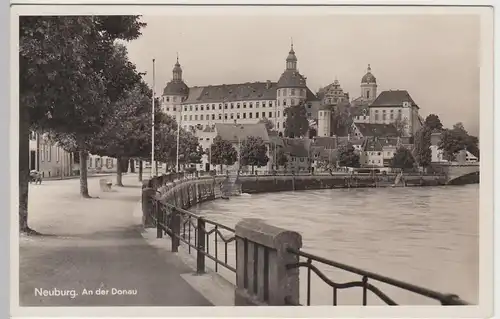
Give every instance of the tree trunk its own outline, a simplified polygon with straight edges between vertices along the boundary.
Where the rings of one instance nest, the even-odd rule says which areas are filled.
[[[158,173],[158,161],[155,161],[155,171],[154,171],[156,176],[160,175]]]
[[[29,163],[30,151],[29,146],[30,124],[29,114],[26,106],[21,105],[20,110],[19,135],[19,231],[23,233],[31,233],[32,231],[28,226],[28,205],[29,183]]]
[[[80,150],[79,152],[80,164],[80,193],[83,198],[92,198],[89,194],[88,188],[87,173],[87,163],[88,153],[85,151]]]
[[[222,176],[223,173],[223,164],[220,164],[220,170]]]
[[[135,173],[135,161],[134,159],[130,159],[130,171],[131,173]]]
[[[123,187],[122,179],[123,163],[124,162],[122,158],[121,157],[117,157],[117,164],[116,181],[116,185],[119,186]]]
[[[139,160],[139,169],[138,180],[141,181],[143,180],[143,161],[141,160]]]
[[[254,165],[252,165],[252,175],[254,175]]]

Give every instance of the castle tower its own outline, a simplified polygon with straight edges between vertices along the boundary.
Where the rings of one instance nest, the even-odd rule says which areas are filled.
[[[306,78],[300,74],[297,69],[297,58],[293,47],[293,43],[291,43],[291,47],[288,55],[286,59],[286,67],[278,81],[277,86],[277,91],[276,112],[274,120],[276,128],[278,132],[284,132],[285,114],[285,109],[291,106],[299,105],[305,101],[307,96]]]
[[[166,113],[174,117],[180,125],[181,115],[181,105],[183,101],[187,98],[189,92],[189,88],[184,82],[182,78],[182,69],[177,55],[177,60],[172,71],[173,76],[171,81],[167,83],[162,95],[162,110]]]
[[[329,105],[322,105],[318,111],[318,131],[317,133],[319,137],[328,137],[330,136],[331,128],[331,119],[332,111]]]
[[[360,88],[361,86],[361,96],[363,99],[371,102],[372,101],[377,97],[377,85],[375,76],[371,73],[371,69],[370,64],[368,64],[367,71],[367,72],[362,78]]]

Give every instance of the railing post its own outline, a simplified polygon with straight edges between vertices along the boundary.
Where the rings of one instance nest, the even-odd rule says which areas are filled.
[[[156,213],[156,222],[157,234],[157,238],[162,238],[163,236],[163,225],[162,227],[163,219],[163,212],[158,201],[154,201],[154,202],[153,206]]]
[[[205,271],[205,257],[206,245],[205,241],[206,235],[205,225],[205,221],[202,217],[197,220],[197,273],[202,275]]]
[[[178,252],[178,248],[180,244],[180,238],[179,240],[180,235],[181,223],[180,215],[176,208],[173,208],[172,211],[171,224],[170,228],[172,232],[171,241],[171,251],[174,252]]]
[[[299,269],[286,267],[290,264],[297,264],[300,256],[287,252],[288,247],[298,251],[302,245],[302,239],[299,233],[270,225],[259,219],[244,219],[235,226],[236,244],[236,278],[235,305],[269,305],[273,306],[286,305],[299,305]]]

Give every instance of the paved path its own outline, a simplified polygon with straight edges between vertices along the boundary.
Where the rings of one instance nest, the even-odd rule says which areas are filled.
[[[193,272],[173,254],[165,255],[164,251],[160,254],[157,249],[147,244],[141,235],[140,220],[137,215],[138,202],[140,198],[140,186],[135,174],[124,177],[125,188],[115,188],[115,192],[105,193],[100,192],[97,178],[88,179],[90,195],[100,197],[93,199],[81,199],[78,194],[79,189],[78,180],[45,181],[42,185],[30,185],[29,216],[30,227],[45,235],[32,237],[20,236],[20,306],[206,306],[211,305],[204,297],[193,289],[180,275]],[[58,294],[78,294],[73,298],[69,296],[38,296],[44,290]],[[117,294],[117,290],[127,290],[129,294]],[[97,293],[108,290],[106,295]]]

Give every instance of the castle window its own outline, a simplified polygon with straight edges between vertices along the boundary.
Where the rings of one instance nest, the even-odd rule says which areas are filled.
[[[212,104],[212,109],[215,109],[215,104]],[[207,109],[209,107],[208,103],[207,105]]]
[[[204,107],[203,104],[200,108],[201,111],[204,111]],[[209,107],[207,104],[207,109]]]
[[[226,112],[224,115],[224,119],[227,120],[228,118],[228,116]]]
[[[262,102],[262,107],[266,107],[266,102],[264,102],[266,101]]]
[[[390,115],[390,119],[393,120],[394,119],[394,115],[392,112]]]
[[[213,103],[212,108],[212,110],[215,110],[215,106]],[[219,104],[219,109],[222,109],[222,104]]]
[[[187,121],[187,115],[184,115],[184,121]]]
[[[305,89],[301,89],[301,94],[302,96],[306,96],[306,92]]]
[[[277,111],[277,117],[280,117],[280,111]]]
[[[175,106],[173,108],[173,112],[176,112],[177,110]]]
[[[379,119],[379,115],[377,112],[375,115],[375,121],[378,121]]]
[[[246,103],[243,103],[243,108],[246,108]]]
[[[249,116],[249,118],[252,118],[252,113],[250,111]]]
[[[192,105],[189,106],[189,111],[192,111],[193,109]]]
[[[195,115],[195,120],[198,120],[198,115]]]
[[[262,117],[265,117],[265,112],[263,110],[262,115]]]
[[[278,100],[277,103],[278,106],[280,106],[280,100]]]
[[[246,113],[243,113],[243,119],[247,118],[246,117]]]
[[[269,112],[269,118],[273,117],[272,116],[272,112]]]
[[[295,99],[291,99],[291,106],[294,106],[295,104]]]
[[[198,111],[198,105],[195,106],[195,111]]]
[[[219,110],[223,109],[222,108],[222,105],[220,103],[219,105]]]
[[[237,107],[239,110],[240,106],[240,103],[237,103]]]
[[[218,114],[218,119],[221,120],[222,118],[222,114]]]
[[[385,122],[386,119],[386,115],[387,114],[383,113],[382,118]]]
[[[230,108],[233,109],[234,108],[234,104],[232,103],[231,102]]]
[[[253,104],[251,101],[249,104],[249,108],[253,108]]]
[[[269,107],[272,107],[272,101],[269,101]]]
[[[215,120],[215,114],[212,114],[212,120]]]
[[[189,119],[191,122],[192,118],[192,115],[189,115]]]
[[[173,98],[173,102],[176,102],[177,101],[177,97],[174,96]]]
[[[283,89],[283,96],[286,96],[286,89]]]
[[[286,104],[286,100],[283,100],[283,106],[284,106],[288,105]]]
[[[240,119],[240,113],[237,113],[237,119]]]
[[[234,114],[232,112],[230,115],[230,119],[233,119],[234,118]]]
[[[256,102],[256,108],[259,108],[260,103],[258,102]]]
[[[366,91],[366,98],[369,99],[370,97],[370,91]]]
[[[311,108],[312,107],[311,103],[308,103],[307,106],[309,108]]]
[[[170,98],[168,95],[166,98],[167,103],[168,101],[169,103]]]
[[[224,109],[228,109],[228,104],[226,104],[228,103],[224,104]]]
[[[257,115],[254,117],[259,118],[259,112],[254,113]]]
[[[200,114],[200,120],[203,121],[204,119],[203,113],[201,116]]]

